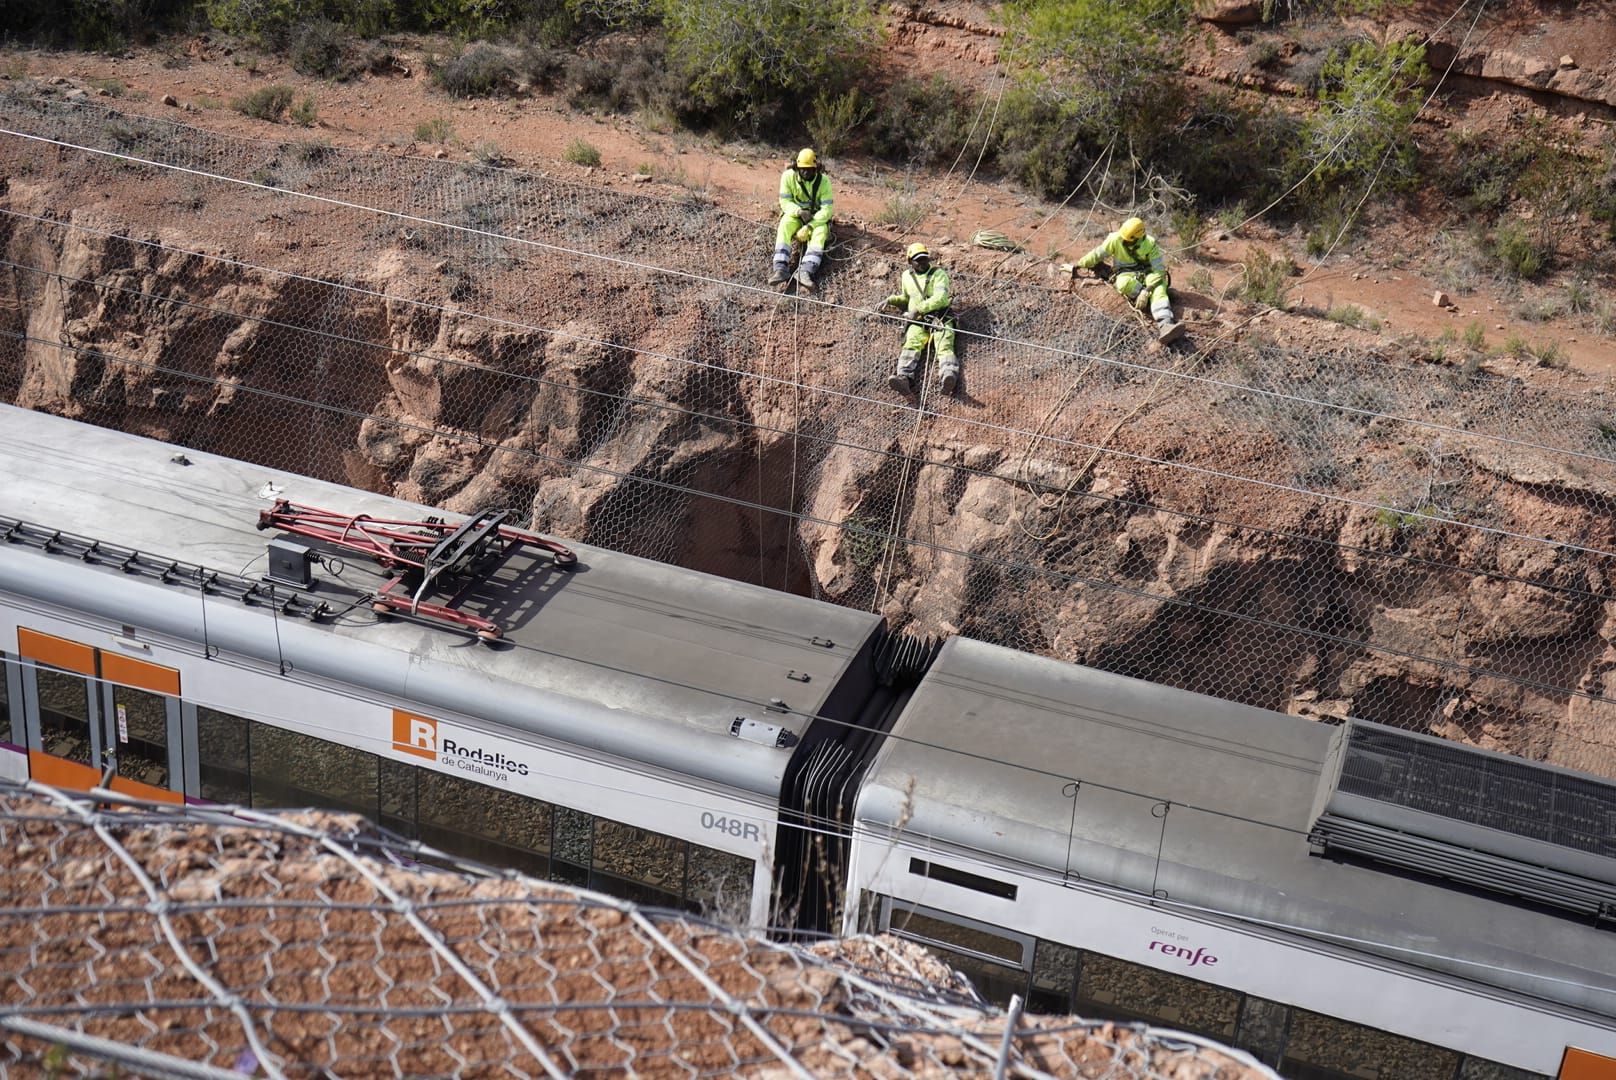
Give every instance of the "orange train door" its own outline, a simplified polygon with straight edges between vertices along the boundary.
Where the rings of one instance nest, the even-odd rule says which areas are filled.
[[[1616,1058],[1606,1056],[1575,1048],[1567,1047],[1558,1076],[1558,1080],[1616,1080]]]
[[[144,798],[179,803],[184,801],[178,790],[179,675],[176,670],[30,629],[18,628],[18,653],[24,660],[22,675],[30,775],[38,781],[82,791],[98,785],[105,769],[113,768],[112,790]]]

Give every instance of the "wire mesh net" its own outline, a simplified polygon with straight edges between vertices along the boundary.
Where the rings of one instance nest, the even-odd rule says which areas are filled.
[[[966,980],[914,945],[892,938],[862,938],[803,947],[772,943],[717,925],[470,864],[425,866],[432,850],[401,842],[353,815],[237,811],[99,802],[93,797],[0,780],[0,1007],[0,1067],[10,1074],[93,1075],[109,1062],[130,1076],[511,1075],[541,1076],[997,1076],[1239,1080],[1276,1075],[1247,1056],[1197,1038],[1137,1025],[1009,1015],[981,1003]]]
[[[964,376],[959,395],[939,396],[928,374],[918,403],[885,393],[902,323],[868,311],[892,288],[896,245],[850,225],[841,230],[818,298],[756,287],[765,269],[771,224],[728,215],[698,193],[672,200],[610,192],[539,175],[293,142],[243,139],[42,95],[37,88],[0,97],[0,157],[10,184],[0,204],[0,398],[465,513],[497,504],[522,508],[534,527],[577,540],[882,613],[917,634],[956,633],[1276,709],[1327,718],[1353,715],[1616,776],[1612,702],[1613,397],[1608,384],[1547,371],[1532,380],[1362,350],[1303,351],[1259,334],[1209,336],[1188,353],[1153,352],[1141,324],[1101,297],[1030,282],[1042,263],[1030,253],[954,274]]]

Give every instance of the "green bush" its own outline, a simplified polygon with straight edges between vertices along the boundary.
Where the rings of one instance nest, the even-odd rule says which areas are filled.
[[[286,43],[286,53],[295,71],[301,74],[323,78],[351,77],[346,62],[350,38],[344,28],[327,19],[319,18],[300,22],[289,30]]]
[[[193,18],[197,5],[196,0],[7,0],[0,26],[0,35],[6,39],[38,44],[71,46],[93,50],[112,50],[122,48],[132,41],[149,41],[166,32],[185,29]]]
[[[961,147],[972,160],[981,152],[983,139],[988,137],[985,113],[973,136],[972,128],[980,107],[971,91],[939,73],[926,80],[901,78],[881,91],[861,129],[862,142],[873,155],[901,164],[948,165],[961,155]],[[971,146],[964,146],[970,136]]]
[[[1324,66],[1319,94],[1321,106],[1304,124],[1301,158],[1321,188],[1340,182],[1355,182],[1379,175],[1381,182],[1394,186],[1410,182],[1416,177],[1417,149],[1412,133],[1412,122],[1421,102],[1417,90],[1430,73],[1424,62],[1425,46],[1401,41],[1382,46],[1364,41],[1333,57]]]
[[[803,115],[817,92],[838,91],[855,84],[872,54],[879,37],[879,25],[868,0],[682,0],[668,0],[663,11],[672,63],[688,82],[692,103],[717,125],[761,131],[780,121]]]
[[[874,107],[861,93],[857,86],[840,93],[821,92],[815,97],[806,125],[810,140],[822,155],[837,155],[848,147],[853,133],[869,115]]]
[[[317,107],[315,97],[311,94],[304,94],[288,109],[288,117],[292,122],[306,127],[313,126],[317,119]]]
[[[1145,162],[1207,206],[1216,206],[1233,197],[1262,207],[1281,195],[1293,182],[1283,165],[1292,157],[1299,138],[1299,122],[1286,110],[1264,106],[1254,107],[1225,92],[1215,91],[1197,96],[1190,108],[1177,123],[1173,138],[1156,141]]]
[[[896,193],[886,200],[874,219],[877,224],[894,226],[902,233],[910,232],[934,210],[935,206],[932,201],[911,191]]]
[[[1296,267],[1286,258],[1273,256],[1265,248],[1251,247],[1243,261],[1244,277],[1241,293],[1252,301],[1283,309],[1289,289],[1289,279]]]
[[[571,89],[568,98],[574,108],[627,112],[639,109],[677,115],[685,115],[684,80],[667,66],[665,37],[654,31],[629,40],[617,39],[572,58],[565,68],[565,78]]]
[[[414,139],[419,142],[434,143],[447,143],[452,136],[453,128],[452,121],[446,116],[439,116],[430,119],[419,121],[414,128]]]
[[[1380,322],[1357,304],[1345,304],[1332,307],[1327,313],[1327,319],[1347,326],[1375,331],[1380,330]]]
[[[268,44],[284,44],[289,31],[306,21],[318,19],[328,20],[348,33],[361,37],[374,37],[389,30],[406,28],[415,24],[415,6],[383,0],[200,0],[209,23],[220,30]]]
[[[1147,157],[1156,143],[1173,137],[1173,121],[1182,100],[1179,58],[1186,3],[1160,0],[1020,0],[1008,9],[1005,56],[1016,72],[1019,84],[1055,106],[1066,122],[1077,125],[1103,141],[1115,134],[1125,136],[1136,154]]]
[[[1521,279],[1533,279],[1545,268],[1553,253],[1552,243],[1540,233],[1534,232],[1518,219],[1510,219],[1493,231],[1488,242],[1488,251],[1500,267],[1511,276]]]
[[[486,43],[476,43],[467,46],[457,55],[445,61],[428,60],[428,71],[433,82],[452,96],[464,98],[489,96],[516,83],[517,75],[513,58],[506,49]]]
[[[273,122],[279,122],[293,103],[294,91],[290,86],[277,84],[260,88],[234,100],[231,105],[238,111],[251,118]]]
[[[1095,142],[1084,127],[1067,121],[1061,108],[1028,87],[1016,87],[1005,94],[998,127],[998,157],[1000,166],[1044,198],[1063,199],[1107,146],[1104,141]]]
[[[573,140],[566,149],[563,156],[565,160],[571,163],[587,167],[597,167],[601,165],[602,159],[599,150],[587,141],[580,138]]]

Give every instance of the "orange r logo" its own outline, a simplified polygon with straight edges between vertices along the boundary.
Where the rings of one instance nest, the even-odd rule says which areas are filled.
[[[393,713],[393,748],[397,751],[411,754],[432,760],[437,757],[437,721],[401,710],[395,709]]]

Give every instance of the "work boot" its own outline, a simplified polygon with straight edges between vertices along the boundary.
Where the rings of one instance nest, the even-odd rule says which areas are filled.
[[[799,288],[813,291],[816,287],[812,273],[806,266],[799,266],[794,276]]]
[[[955,357],[951,354],[944,354],[939,357],[940,388],[943,395],[949,395],[953,393],[957,385],[959,376],[958,363]]]
[[[909,397],[915,396],[914,382],[911,376],[900,374],[894,374],[889,379],[889,386],[892,390]]]
[[[1163,344],[1167,344],[1177,340],[1184,334],[1183,324],[1178,322],[1169,320],[1164,322],[1158,322],[1158,341]]]
[[[940,388],[943,395],[951,395],[954,391],[957,385],[958,377],[957,373],[950,371],[942,374],[940,382]]]
[[[767,284],[773,286],[781,284],[787,281],[790,275],[788,264],[780,264],[778,263],[773,265],[771,272],[767,280]]]

